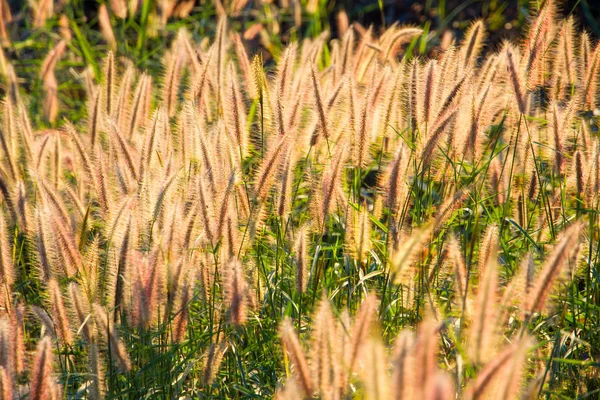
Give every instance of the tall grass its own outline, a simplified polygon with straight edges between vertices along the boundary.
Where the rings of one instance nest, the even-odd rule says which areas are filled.
[[[476,20],[461,43],[453,43],[436,59],[409,57],[404,50],[423,35],[420,28],[394,25],[379,33],[349,25],[340,39],[328,39],[327,34],[290,44],[273,66],[250,54],[222,11],[214,39],[196,44],[183,28],[165,53],[161,77],[148,75],[111,51],[98,63],[99,76],[85,79],[87,121],[58,120],[58,84],[54,71],[58,60],[71,54],[64,38],[48,55],[40,72],[45,117],[56,128],[38,129],[27,109],[31,101],[14,75],[7,74],[8,88],[0,109],[0,294],[0,384],[4,398],[250,398],[489,399],[592,397],[598,394],[598,234],[599,151],[596,112],[599,95],[600,44],[558,16],[554,2],[544,2],[522,43],[505,43],[497,52],[485,49],[485,23]],[[104,7],[99,20],[111,47],[110,20]],[[129,12],[124,2],[114,0],[109,10],[120,18]],[[34,21],[46,18],[40,1]]]

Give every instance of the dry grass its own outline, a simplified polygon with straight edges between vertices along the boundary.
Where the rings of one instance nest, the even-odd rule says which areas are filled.
[[[404,51],[422,32],[419,28],[394,26],[378,34],[349,26],[342,38],[330,40],[326,34],[289,45],[274,66],[264,67],[260,57],[248,55],[241,40],[222,15],[213,41],[196,44],[183,29],[163,57],[164,75],[157,80],[111,52],[103,61],[102,79],[87,78],[87,122],[57,121],[57,129],[37,130],[30,121],[27,97],[19,90],[8,92],[1,105],[0,220],[0,386],[5,397],[29,393],[29,398],[121,398],[201,396],[230,397],[417,399],[511,399],[559,393],[572,396],[594,393],[597,377],[585,367],[598,362],[593,320],[598,314],[597,253],[600,149],[594,116],[599,96],[600,47],[586,33],[577,33],[572,19],[560,20],[551,1],[534,18],[524,43],[505,43],[498,52],[485,51],[485,23],[476,21],[459,44],[452,44],[436,59],[409,57]],[[42,68],[45,119],[56,121],[59,106],[54,68],[68,50],[64,39],[48,54]],[[99,20],[110,45],[110,20],[104,7]],[[47,19],[47,2],[36,3],[36,21]],[[110,7],[116,15],[127,15],[127,6],[116,0]]]

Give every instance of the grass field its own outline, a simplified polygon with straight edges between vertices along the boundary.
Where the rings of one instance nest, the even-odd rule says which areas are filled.
[[[332,17],[329,3],[320,1],[268,3],[131,2],[112,0],[90,14],[83,2],[32,1],[19,9],[0,0],[2,97],[0,115],[0,392],[4,399],[364,398],[369,399],[594,399],[600,397],[600,236],[599,41],[553,1],[531,5],[518,39],[486,48],[489,23],[497,24],[501,9],[471,23],[456,37],[428,24],[363,27],[341,12]]]

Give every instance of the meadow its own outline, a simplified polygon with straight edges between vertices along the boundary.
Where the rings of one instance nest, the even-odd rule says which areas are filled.
[[[600,397],[600,195],[598,118],[600,114],[600,42],[551,0],[534,6],[519,39],[488,47],[486,19],[472,20],[459,38],[441,34],[433,45],[429,25],[362,26],[340,11],[330,27],[326,2],[247,3],[242,0],[196,5],[194,1],[129,2],[114,0],[99,6],[96,21],[81,21],[81,2],[34,1],[13,15],[6,0],[0,2],[1,79],[0,130],[0,391],[3,399],[161,399],[224,398],[331,399],[592,399]]]

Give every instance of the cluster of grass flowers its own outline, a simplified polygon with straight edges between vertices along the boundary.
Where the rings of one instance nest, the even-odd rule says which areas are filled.
[[[158,78],[137,70],[131,62],[109,53],[102,61],[101,80],[84,71],[87,121],[75,123],[58,119],[56,62],[70,50],[63,40],[47,55],[40,72],[45,116],[56,128],[39,130],[32,124],[27,97],[9,60],[3,60],[7,86],[0,113],[0,389],[5,399],[233,397],[415,399],[501,399],[594,396],[598,393],[600,290],[598,280],[599,143],[595,112],[599,98],[600,48],[587,33],[578,33],[572,19],[559,19],[554,4],[548,0],[534,18],[522,44],[505,43],[496,51],[484,51],[486,28],[482,20],[473,23],[461,43],[451,43],[436,60],[407,57],[405,50],[423,32],[417,27],[392,26],[380,33],[348,27],[334,40],[326,33],[290,44],[272,67],[247,52],[242,36],[230,29],[223,11],[213,40],[195,43],[183,29],[163,57],[163,75]]]

